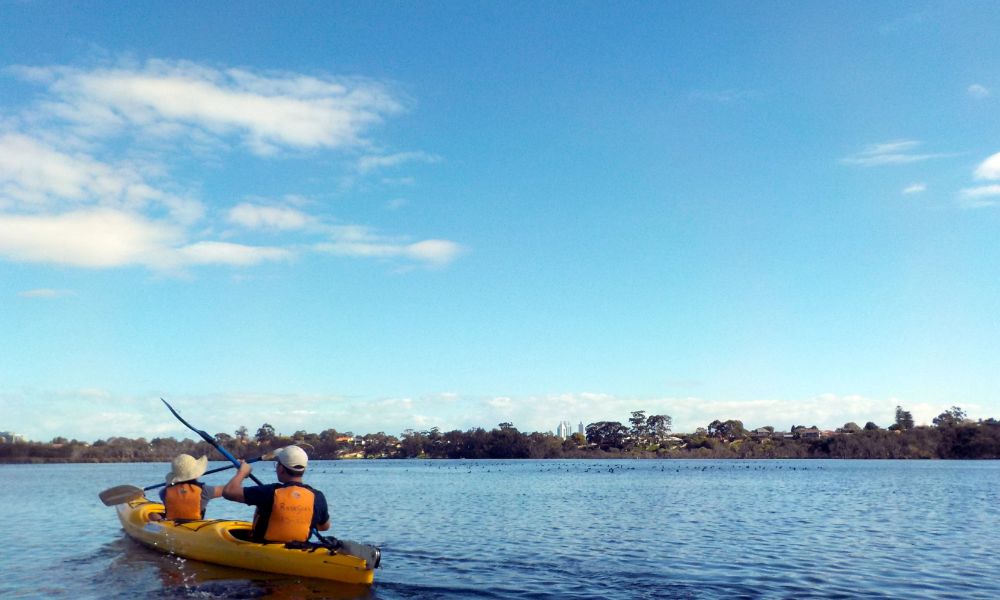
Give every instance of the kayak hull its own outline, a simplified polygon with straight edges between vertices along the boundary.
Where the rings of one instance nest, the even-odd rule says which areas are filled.
[[[149,547],[165,553],[216,564],[265,572],[323,579],[353,584],[371,585],[373,581],[375,565],[371,565],[365,559],[338,551],[334,552],[324,547],[289,548],[279,543],[264,544],[248,541],[252,527],[249,522],[234,520],[202,520],[179,522],[166,520],[150,521],[149,514],[164,512],[163,504],[140,498],[116,506],[118,516],[124,530],[128,536]]]

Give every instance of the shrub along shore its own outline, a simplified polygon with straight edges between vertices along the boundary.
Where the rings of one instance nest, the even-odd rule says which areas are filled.
[[[969,420],[960,408],[954,407],[935,418],[932,426],[915,426],[911,414],[897,406],[895,422],[886,429],[870,422],[861,427],[853,422],[831,431],[794,424],[786,431],[767,426],[748,431],[740,420],[717,420],[691,433],[672,433],[669,415],[646,415],[644,411],[634,411],[627,425],[612,420],[588,424],[584,431],[563,437],[547,432],[523,433],[508,422],[491,429],[477,428],[443,432],[436,428],[425,431],[407,430],[398,436],[379,433],[361,435],[329,429],[316,433],[297,431],[290,435],[281,435],[265,422],[252,437],[244,425],[232,434],[216,433],[214,438],[237,457],[252,458],[289,444],[305,445],[313,459],[401,458],[456,459],[656,458],[671,459],[1000,459],[1000,422],[993,418],[976,421]],[[9,441],[0,444],[0,463],[24,463],[168,462],[178,454],[207,455],[214,460],[225,460],[209,443],[189,439],[113,437],[89,443],[57,437],[49,442]]]

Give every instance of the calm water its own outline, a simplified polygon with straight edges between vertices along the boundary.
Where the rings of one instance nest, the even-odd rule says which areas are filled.
[[[784,461],[647,461],[315,461],[309,482],[328,493],[335,536],[378,544],[383,550],[383,564],[371,589],[229,569],[157,554],[125,539],[113,510],[98,501],[99,490],[125,483],[142,486],[160,482],[168,464],[0,466],[0,533],[5,544],[0,556],[0,598],[118,598],[454,598],[1000,598],[1000,533],[1000,462]],[[208,516],[250,518],[249,508],[219,499],[210,506]],[[212,484],[226,481],[220,474],[205,479]],[[258,468],[268,481],[273,472]]]

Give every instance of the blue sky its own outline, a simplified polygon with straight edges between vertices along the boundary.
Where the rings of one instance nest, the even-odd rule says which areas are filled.
[[[559,421],[626,420],[633,409],[672,415],[680,432],[730,417],[754,426],[890,424],[897,403],[925,422],[954,404],[975,418],[1000,417],[1000,125],[1000,15],[992,3],[881,2],[517,3],[137,3],[4,2],[0,11],[0,354],[0,427],[35,438],[187,435],[158,403],[164,396],[196,425],[213,432],[270,423],[280,432],[334,428],[355,433],[486,427],[508,420],[523,431],[554,430]]]

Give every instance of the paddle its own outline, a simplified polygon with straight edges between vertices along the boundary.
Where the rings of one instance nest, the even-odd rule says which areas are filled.
[[[350,545],[351,549],[348,553],[365,559],[370,568],[376,568],[380,561],[380,552],[378,548],[352,542],[346,542],[333,537],[323,537],[316,528],[312,526],[311,534],[316,536],[323,544],[332,547],[345,547],[345,543]],[[214,437],[202,430],[196,428],[183,419],[171,405],[161,398],[161,400],[178,420],[213,446],[235,466],[239,467],[239,461],[216,441]],[[257,485],[264,485],[252,473],[248,475]]]
[[[161,398],[161,400],[178,420],[187,427],[199,435],[203,439],[214,447],[235,466],[239,468],[239,462],[235,457],[219,444],[214,437],[202,430],[196,428],[183,419],[171,405]],[[262,482],[251,473],[249,476],[256,484],[263,485]]]
[[[107,506],[113,506],[125,503],[143,496],[144,492],[166,486],[167,482],[164,482],[140,488],[132,485],[120,485],[100,492],[99,496],[102,502]],[[278,450],[274,450],[259,457],[246,460],[247,463],[273,460]],[[232,469],[236,466],[231,464],[226,466],[213,469],[207,471],[202,475],[207,475]]]

